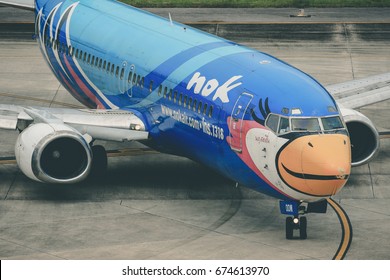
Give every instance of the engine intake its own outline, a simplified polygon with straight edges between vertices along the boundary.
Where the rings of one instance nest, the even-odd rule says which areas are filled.
[[[21,132],[16,142],[15,149],[15,153],[18,164],[23,173],[30,178],[37,181],[51,183],[76,183],[86,178],[90,172],[92,159],[92,152],[90,146],[82,136],[82,135],[69,126],[62,124],[54,124],[38,123],[30,126]]]
[[[352,162],[352,166],[357,166],[362,165],[367,163],[375,157],[379,150],[380,144],[380,140],[378,132],[371,120],[359,112],[351,109],[342,108],[341,111],[347,126],[350,136],[351,144]]]

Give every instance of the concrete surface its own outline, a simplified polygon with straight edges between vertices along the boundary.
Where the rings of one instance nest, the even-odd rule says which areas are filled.
[[[308,215],[308,240],[287,241],[284,237],[284,217],[279,214],[278,201],[253,192],[243,187],[235,188],[234,183],[187,159],[161,154],[147,155],[122,158],[110,158],[107,176],[99,180],[90,180],[73,186],[44,185],[30,181],[13,165],[0,165],[0,259],[331,259],[338,248],[341,232],[339,221],[331,208],[326,215]],[[216,32],[278,57],[309,73],[325,84],[335,83],[390,71],[389,24],[344,24],[314,25],[302,30],[302,25],[291,24],[280,26],[280,32],[271,25],[234,25],[215,28]],[[336,198],[349,215],[353,226],[354,238],[346,259],[390,259],[390,218],[386,207],[390,203],[389,162],[390,142],[382,141],[382,151],[372,163],[355,169],[348,184]],[[47,67],[34,41],[0,37],[0,103],[52,106],[78,105],[58,83]],[[389,117],[390,100],[361,109],[382,130],[390,130]],[[12,155],[17,132],[0,131],[0,156]],[[213,23],[199,27],[213,29]],[[112,143],[106,143],[108,147],[118,147]],[[317,37],[309,30],[317,30]],[[352,21],[359,21],[357,14]]]
[[[390,22],[390,7],[385,8],[309,8],[305,9],[305,15],[310,15],[310,17],[291,17],[291,15],[296,15],[300,12],[298,8],[227,8],[223,9],[219,8],[147,8],[146,10],[164,17],[168,18],[170,13],[174,21],[190,23],[212,22],[227,23],[225,22],[239,23],[293,23],[302,22],[315,23],[324,22],[333,23],[337,22],[346,23],[363,23]],[[6,7],[0,7],[0,22],[34,22],[34,15],[28,11],[22,11]]]

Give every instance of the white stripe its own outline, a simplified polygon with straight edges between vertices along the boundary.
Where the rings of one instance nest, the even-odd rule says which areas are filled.
[[[212,62],[225,56],[246,52],[248,52],[248,49],[238,48],[236,46],[232,46],[224,46],[198,55],[193,57],[187,61],[182,64],[167,77],[164,82],[168,83],[171,81],[177,81],[181,82],[187,77],[199,69],[207,64]],[[164,96],[158,96],[157,92],[158,88],[155,89],[152,95],[143,100],[139,103],[134,106],[137,107],[142,107],[147,106],[160,100]],[[218,51],[223,52],[223,56],[218,55]]]
[[[73,59],[74,63],[81,74],[86,81],[104,101],[111,109],[117,109],[119,108],[108,100],[105,95],[101,92],[97,86],[93,84],[84,72],[79,64],[77,60],[77,58]],[[66,37],[68,45],[72,44],[71,43],[70,36],[70,20],[76,7],[79,3],[80,2],[77,2],[72,5],[71,4],[72,9],[69,15],[69,19],[66,24]]]
[[[70,78],[65,69],[60,59],[59,54],[59,49],[57,45],[57,48],[55,52],[53,52],[58,64],[59,64],[64,73],[67,77],[68,80],[70,80]],[[58,33],[60,26],[60,24],[64,16],[67,12],[68,10],[72,8],[73,5],[71,5],[63,12],[59,19],[55,33],[56,36],[54,40],[59,42],[57,35],[60,33]],[[54,14],[53,18],[54,20],[54,16],[55,16]]]

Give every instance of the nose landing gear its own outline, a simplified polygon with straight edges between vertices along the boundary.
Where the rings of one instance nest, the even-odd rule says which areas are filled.
[[[290,240],[294,238],[294,230],[299,230],[299,239],[303,240],[307,238],[307,221],[306,217],[302,216],[304,217],[287,217],[286,220],[286,239]]]
[[[290,240],[294,238],[294,230],[299,230],[299,239],[303,240],[307,238],[307,219],[304,215],[308,213],[326,213],[327,207],[327,200],[322,200],[317,202],[306,203],[297,201],[280,201],[280,209],[282,214],[292,215],[286,218],[286,239]]]

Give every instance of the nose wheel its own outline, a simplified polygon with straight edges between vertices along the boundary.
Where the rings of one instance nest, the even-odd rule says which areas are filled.
[[[286,219],[286,239],[298,239],[298,238],[294,238],[294,231],[299,231],[299,238],[302,240],[307,239],[307,220],[305,215],[309,213],[326,213],[328,202],[324,199],[316,202],[312,202],[286,201],[280,201],[280,208],[281,214],[290,215]]]
[[[302,216],[303,217],[287,217],[286,220],[286,239],[290,239],[289,240],[294,238],[294,230],[299,230],[299,239],[303,240],[307,238],[307,221],[306,217]]]

